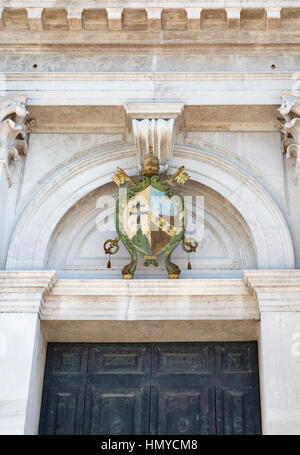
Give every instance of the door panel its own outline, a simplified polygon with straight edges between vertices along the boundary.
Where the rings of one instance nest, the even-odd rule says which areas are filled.
[[[93,343],[49,343],[47,357],[40,424],[40,434],[63,434],[126,435],[145,434],[164,435],[229,434],[260,434],[260,416],[256,342],[234,342],[230,343],[157,343],[151,344]]]
[[[151,349],[150,345],[130,344],[49,343],[48,349],[40,427],[40,434],[147,434],[149,430],[150,371]],[[72,392],[63,409],[62,399],[58,400],[53,393],[52,388],[59,394]],[[64,411],[68,423],[61,425],[61,416]],[[72,424],[74,412],[76,424]],[[74,399],[76,392],[79,399]]]
[[[98,435],[128,435],[147,434],[148,430],[149,406],[149,390],[118,387],[113,390],[107,387],[105,388],[98,388],[93,386],[88,388],[87,392],[87,396],[85,420],[85,434]]]
[[[151,376],[151,434],[167,435],[215,434],[215,413],[213,380],[214,368],[214,360],[213,347],[211,343],[163,343],[154,345],[153,350]]]
[[[85,379],[87,355],[87,348],[82,344],[78,345],[65,343],[50,344],[48,347],[45,373],[44,388],[40,424],[40,432],[42,429],[42,434],[80,434],[83,420],[83,412],[85,392]]]
[[[260,413],[259,398],[257,350],[256,342],[233,343],[216,343],[215,348],[215,355],[216,369],[215,373],[216,397],[217,430],[218,434],[245,434],[252,435],[261,433],[260,424]]]
[[[253,398],[254,396],[252,387],[246,387],[226,388],[221,387],[217,389],[217,402],[218,424],[218,433],[228,435],[245,435],[243,434],[251,435],[260,434],[260,428],[258,416],[259,416],[259,410],[255,405]]]
[[[174,387],[172,388],[162,387],[152,389],[151,402],[151,434],[162,435],[196,435],[215,434],[214,415],[214,391],[212,387]]]

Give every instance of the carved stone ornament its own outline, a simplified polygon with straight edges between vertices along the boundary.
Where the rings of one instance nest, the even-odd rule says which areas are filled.
[[[184,250],[188,255],[196,250],[198,244],[192,239],[185,239],[185,219],[183,199],[178,192],[178,185],[183,185],[189,178],[183,166],[172,176],[162,183],[158,175],[160,165],[157,157],[153,153],[152,147],[149,145],[149,152],[144,154],[142,165],[142,177],[140,182],[136,183],[121,169],[113,176],[113,181],[122,188],[116,206],[115,224],[118,235],[117,239],[109,239],[104,244],[105,253],[109,255],[108,268],[111,268],[110,255],[116,254],[119,250],[118,243],[121,240],[131,256],[131,262],[123,268],[122,273],[124,279],[131,279],[135,272],[138,260],[137,253],[144,255],[144,266],[148,267],[149,265],[158,266],[158,256],[164,253],[164,262],[170,279],[179,277],[181,272],[178,266],[171,262],[170,258],[172,253],[182,240]],[[188,263],[188,269],[192,268]]]
[[[126,113],[132,121],[132,128],[136,150],[137,164],[138,170],[141,171],[142,167],[143,155],[148,149],[151,144],[153,148],[154,155],[158,157],[160,164],[159,169],[159,173],[167,172],[172,164],[173,156],[173,150],[176,119],[182,114],[183,108],[183,104],[177,103],[133,103],[125,106]]]
[[[283,102],[278,110],[282,116],[278,118],[281,132],[283,136],[282,145],[282,150],[287,159],[292,159],[295,163],[295,183],[297,184],[299,180],[300,170],[300,101],[300,97],[288,92],[283,92],[281,97]]]
[[[27,155],[28,132],[29,133],[25,120],[28,114],[26,107],[27,96],[24,93],[0,98],[0,162],[2,162],[6,170],[8,179],[10,184],[10,178],[8,169],[11,162],[18,159],[20,154]]]

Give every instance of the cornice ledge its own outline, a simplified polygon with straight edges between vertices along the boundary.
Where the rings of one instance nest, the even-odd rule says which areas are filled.
[[[59,280],[46,300],[41,316],[41,320],[233,320],[258,319],[256,300],[251,296],[242,280],[177,280],[152,280],[135,280],[131,282],[124,280]]]
[[[41,314],[46,297],[50,292],[57,280],[57,277],[55,271],[0,271],[0,313],[36,313]]]
[[[244,271],[243,278],[245,283],[252,295],[256,296],[258,308],[259,312],[265,311],[276,312],[296,312],[300,311],[300,270],[257,270],[255,271]]]

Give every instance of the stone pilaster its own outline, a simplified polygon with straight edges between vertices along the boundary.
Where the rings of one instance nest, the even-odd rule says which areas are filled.
[[[244,279],[250,290],[256,296],[260,317],[259,355],[260,359],[260,386],[263,433],[277,435],[282,434],[287,435],[300,434],[300,391],[299,387],[300,369],[300,270],[280,271],[258,271],[244,271]]]
[[[44,299],[56,281],[56,276],[54,272],[0,272],[0,368],[1,372],[0,379],[0,434],[12,434],[16,435],[29,434],[37,434],[38,430],[41,398],[46,350],[46,341],[41,330],[39,314],[44,303]]]

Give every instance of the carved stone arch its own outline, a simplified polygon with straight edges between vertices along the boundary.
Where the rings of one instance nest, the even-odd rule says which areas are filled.
[[[295,264],[293,244],[288,226],[279,206],[265,187],[251,171],[241,159],[237,160],[231,153],[214,146],[200,149],[194,145],[177,145],[174,149],[175,158],[173,163],[174,169],[180,165],[184,165],[192,179],[200,182],[222,194],[240,213],[250,229],[257,253],[257,268],[262,269],[293,269]],[[198,143],[194,139],[191,143]]]
[[[93,153],[76,157],[66,165],[56,169],[33,195],[20,216],[10,243],[7,260],[7,269],[40,269],[44,268],[50,240],[60,221],[71,207],[92,191],[109,182],[117,166],[121,167],[130,175],[134,175],[136,171],[135,151],[132,146],[124,145],[115,145],[104,149],[93,151]],[[280,209],[262,184],[238,162],[216,151],[208,150],[189,145],[175,146],[174,153],[174,168],[181,165],[185,166],[192,179],[212,189],[226,199],[239,213],[247,225],[256,253],[256,263],[258,268],[279,269],[294,269],[294,258],[293,247],[288,227]]]
[[[64,216],[54,231],[49,243],[45,268],[56,270],[59,276],[66,278],[86,277],[93,278],[103,278],[105,275],[107,259],[104,254],[102,245],[107,238],[114,238],[116,234],[114,224],[114,202],[108,206],[111,201],[107,198],[118,198],[118,190],[113,183],[107,183],[90,193],[73,206]],[[256,268],[256,256],[251,234],[241,216],[221,195],[197,182],[189,182],[182,192],[183,197],[192,195],[195,203],[195,196],[200,196],[200,206],[205,198],[205,211],[195,209],[197,204],[192,204],[191,198],[185,200],[185,206],[189,220],[197,219],[197,234],[187,232],[187,236],[195,237],[199,243],[198,251],[191,258],[194,271],[224,270],[231,271]],[[140,255],[137,271],[137,277],[165,277],[165,268],[162,257],[158,259],[159,264],[158,268],[144,268],[143,259]],[[120,271],[128,261],[128,252],[120,242],[120,249],[117,256],[112,258],[112,268],[109,272],[109,276],[120,276]],[[180,246],[173,252],[173,258],[183,271],[183,276],[191,276],[191,272],[185,273],[187,262],[187,256]]]

